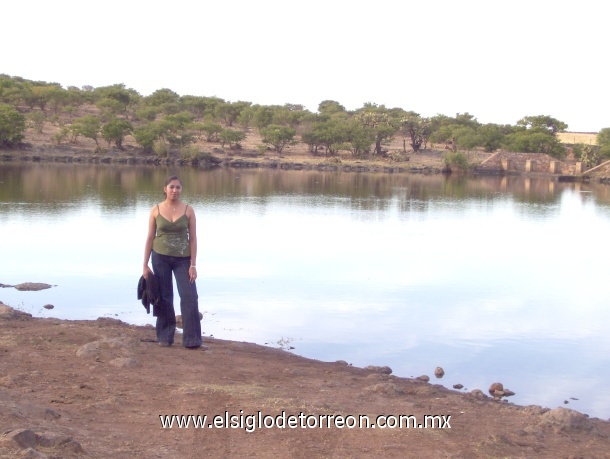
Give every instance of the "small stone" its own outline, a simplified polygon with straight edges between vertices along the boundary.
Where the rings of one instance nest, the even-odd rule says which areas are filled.
[[[425,382],[429,382],[430,378],[430,377],[426,375],[422,375],[417,377],[414,379],[419,380]]]
[[[454,390],[455,389],[459,389],[458,390],[463,388],[464,387],[463,385],[458,383],[458,384],[453,385]]]
[[[42,307],[48,310],[50,310],[54,309],[54,305],[50,304],[47,304]]]
[[[434,373],[437,378],[441,378],[443,377],[445,373],[443,368],[441,367],[436,367]]]
[[[491,385],[488,390],[491,396],[497,397],[496,393],[503,392],[504,389],[502,384],[496,382]]]

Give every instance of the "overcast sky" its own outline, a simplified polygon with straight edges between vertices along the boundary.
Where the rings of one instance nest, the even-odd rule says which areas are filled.
[[[514,124],[526,115],[549,115],[567,123],[570,131],[597,131],[610,125],[610,92],[608,88],[608,46],[607,23],[610,4],[599,0],[510,0],[371,0],[207,0],[138,1],[134,0],[6,0],[0,6],[0,73],[69,86],[100,86],[121,83],[145,96],[164,87],[183,95],[216,96],[229,101],[244,100],[263,105],[294,103],[315,111],[322,100],[336,100],[351,111],[367,102],[414,111],[424,116],[470,112],[482,123]]]

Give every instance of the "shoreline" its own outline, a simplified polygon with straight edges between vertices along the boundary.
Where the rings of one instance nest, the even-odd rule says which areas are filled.
[[[372,457],[442,456],[463,457],[556,457],[562,455],[601,457],[606,456],[610,422],[587,416],[570,409],[515,405],[497,400],[478,389],[463,393],[420,379],[393,376],[387,367],[356,368],[343,361],[324,362],[295,355],[287,351],[244,342],[205,338],[209,351],[190,351],[177,346],[162,349],[149,341],[154,337],[154,327],[131,325],[116,319],[76,320],[37,318],[0,303],[0,323],[3,328],[0,349],[3,366],[8,369],[0,379],[0,428],[0,456],[19,457],[28,448],[20,446],[20,439],[45,457],[157,457],[194,457],[204,452],[210,456],[247,455],[255,450],[259,456],[323,457],[352,456],[357,453]],[[420,429],[327,428],[261,429],[249,434],[242,429],[162,429],[159,414],[203,414],[241,413],[259,413],[270,416],[293,414],[346,416],[367,415],[371,420],[381,415],[441,416],[452,428]]]
[[[263,155],[251,149],[233,150],[213,148],[211,152],[202,152],[193,160],[176,156],[163,158],[152,154],[144,154],[133,146],[126,146],[123,150],[109,149],[102,154],[96,153],[90,148],[80,147],[24,144],[21,148],[0,151],[0,163],[46,163],[135,165],[193,167],[205,170],[217,168],[297,170],[335,172],[414,174],[434,175],[505,176],[544,177],[557,181],[610,184],[610,162],[592,168],[593,173],[579,172],[579,163],[573,160],[560,161],[541,153],[516,153],[502,151],[487,153],[473,151],[466,154],[472,167],[468,171],[458,172],[449,170],[443,161],[444,150],[430,148],[415,154],[411,152],[404,161],[393,161],[386,157],[374,158],[355,158],[348,154],[326,157],[309,153],[300,148],[287,149],[281,156],[269,150]]]

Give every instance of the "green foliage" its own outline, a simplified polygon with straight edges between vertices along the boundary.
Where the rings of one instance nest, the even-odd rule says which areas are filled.
[[[133,130],[133,135],[136,141],[143,149],[146,153],[150,153],[154,151],[154,145],[156,141],[160,138],[162,134],[162,130],[160,126],[157,122],[151,122],[137,128]]]
[[[319,116],[302,135],[302,140],[308,145],[311,152],[317,154],[319,148],[322,146],[326,147],[326,153],[332,155],[336,154],[344,143],[349,142],[349,132],[350,128],[348,122],[342,118],[336,117],[328,119]]]
[[[233,149],[240,148],[240,143],[244,140],[246,136],[243,131],[228,129],[228,128],[221,131],[219,136],[222,147],[224,148],[225,144],[229,144],[229,148]]]
[[[510,151],[529,153],[544,153],[558,159],[563,159],[567,153],[565,147],[551,132],[538,130],[522,129],[506,136],[505,145]]]
[[[39,111],[29,113],[27,117],[30,123],[30,127],[32,127],[36,133],[40,134],[43,132],[44,122],[46,121],[46,117],[44,113]]]
[[[296,144],[294,137],[296,134],[296,130],[287,126],[271,124],[261,130],[262,141],[267,144],[273,146],[276,152],[281,153],[285,146]]]
[[[199,130],[203,132],[205,136],[207,142],[219,142],[220,140],[219,134],[223,131],[222,127],[219,123],[209,122],[199,126]]]
[[[461,152],[446,152],[443,156],[443,163],[446,167],[452,171],[456,171],[461,172],[465,171],[469,168],[469,164],[468,159],[465,153]]]
[[[597,136],[596,140],[599,147],[603,147],[607,145],[610,145],[610,128],[604,128],[600,130],[600,131],[597,135]]]
[[[81,135],[84,137],[92,139],[96,144],[99,148],[98,139],[100,132],[102,126],[100,117],[95,115],[85,115],[85,116],[75,119],[72,125],[72,130],[76,136]]]
[[[0,147],[6,146],[7,147],[11,147],[23,140],[26,127],[26,118],[11,106],[4,104],[0,104]]]
[[[162,139],[157,139],[154,143],[153,148],[153,152],[158,156],[162,158],[166,158],[169,157],[170,153],[170,146],[167,142]]]
[[[159,108],[154,107],[145,106],[140,108],[135,111],[135,115],[138,120],[145,121],[155,121],[156,117],[159,112]]]
[[[111,118],[102,128],[102,138],[107,141],[109,146],[113,141],[117,148],[122,149],[122,143],[125,137],[133,131],[133,125],[128,120],[121,118]]]
[[[430,120],[426,118],[422,118],[418,113],[411,112],[404,116],[400,120],[401,132],[409,138],[411,147],[416,154],[422,147],[426,148],[427,143],[431,133],[431,127]]]
[[[347,122],[346,129],[346,135],[347,133],[346,142],[349,149],[354,156],[359,157],[369,153],[372,144],[375,140],[375,135],[372,130],[362,125],[354,119]],[[338,133],[338,139],[341,140],[344,136],[340,133]],[[340,145],[340,141],[336,143]]]
[[[192,143],[181,148],[180,153],[181,151],[182,158],[187,160],[191,160],[195,159],[199,157],[200,153],[199,149],[194,145]]]
[[[355,117],[363,126],[371,130],[374,136],[374,142],[375,146],[373,154],[382,154],[382,144],[386,142],[391,142],[395,133],[399,130],[399,120],[396,120],[388,110],[383,106],[377,106],[373,104],[366,104],[363,108],[359,110]]]
[[[251,105],[251,103],[238,101],[233,103],[229,102],[223,103],[218,103],[215,107],[214,113],[216,117],[222,119],[227,126],[231,127],[238,120],[240,116],[242,111]]]
[[[582,161],[584,165],[588,168],[594,167],[600,163],[602,158],[599,151],[599,147],[584,144],[575,144],[573,147],[573,153],[576,159]]]
[[[147,105],[159,107],[165,104],[178,103],[180,98],[178,94],[171,90],[166,88],[162,88],[153,92],[150,96],[144,97],[144,100]]]
[[[490,123],[479,127],[478,131],[480,142],[480,144],[486,152],[492,152],[498,149],[502,146],[504,139],[505,135],[501,127],[495,124]]]
[[[567,124],[547,115],[540,115],[536,116],[526,116],[517,122],[517,126],[523,127],[535,131],[540,131],[553,134],[553,135],[559,132],[564,132],[568,128]]]

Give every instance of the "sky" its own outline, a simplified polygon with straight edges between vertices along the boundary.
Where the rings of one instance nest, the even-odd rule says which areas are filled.
[[[183,95],[215,96],[231,102],[241,100],[264,105],[300,104],[315,112],[323,100],[335,100],[351,111],[369,102],[416,112],[423,116],[471,114],[481,123],[514,124],[525,116],[548,115],[568,124],[568,131],[595,132],[610,125],[610,92],[607,88],[607,21],[610,3],[597,0],[459,0],[323,0],[174,0],[170,1],[110,0],[7,0],[0,7],[0,73],[29,79],[60,83],[64,87],[90,85],[96,87],[121,83],[145,96],[164,87]]]

